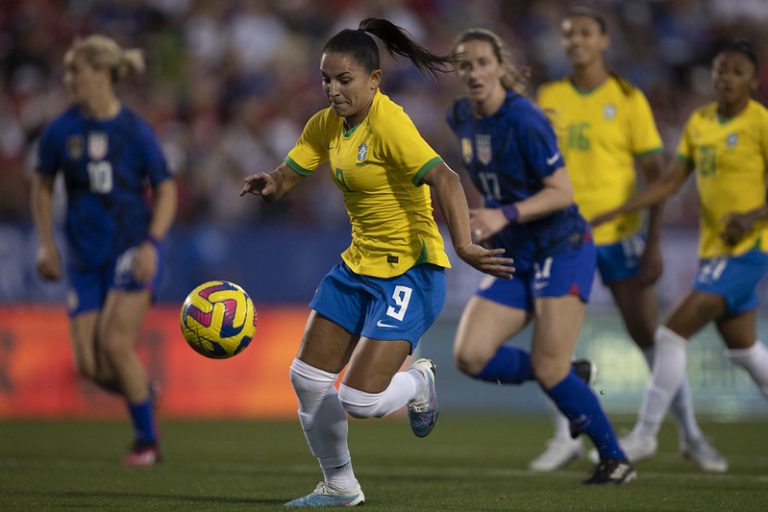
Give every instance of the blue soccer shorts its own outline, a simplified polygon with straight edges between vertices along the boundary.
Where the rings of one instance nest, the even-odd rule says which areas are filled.
[[[133,291],[138,291],[149,289],[152,293],[152,300],[161,281],[164,267],[163,262],[164,248],[163,244],[159,244],[157,270],[152,280],[146,284],[136,281],[133,276],[132,269],[133,258],[137,247],[132,247],[121,254],[108,264],[98,268],[80,269],[69,267],[67,273],[69,284],[67,299],[67,306],[69,318],[86,312],[101,309],[105,302],[109,290],[114,289]]]
[[[723,297],[726,305],[726,314],[735,315],[758,308],[758,300],[756,289],[758,284],[768,271],[768,254],[757,249],[737,256],[725,257],[699,260],[699,270],[693,285],[694,290],[710,293]]]
[[[356,274],[343,262],[333,267],[320,283],[310,304],[311,308],[353,334],[376,340],[405,340],[411,344],[411,353],[423,335],[436,319],[444,305],[446,289],[445,273],[444,268],[429,264],[417,265],[398,277],[380,278]]]
[[[640,259],[644,252],[645,248],[645,238],[640,232],[617,243],[597,246],[597,267],[603,284],[609,284],[613,282],[632,278],[638,274]]]
[[[486,277],[481,283],[476,295],[511,308],[532,311],[535,298],[560,297],[568,295],[578,296],[583,302],[587,303],[591,292],[596,263],[596,250],[592,241],[588,240],[576,248],[568,249],[560,253],[536,261],[529,270],[515,272],[511,280]]]

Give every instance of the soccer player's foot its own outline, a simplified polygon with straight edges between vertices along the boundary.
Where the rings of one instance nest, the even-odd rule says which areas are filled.
[[[589,386],[593,386],[596,381],[598,371],[595,363],[586,359],[580,359],[572,362],[572,367],[575,374]]]
[[[162,461],[158,445],[154,442],[136,441],[132,446],[128,454],[123,459],[122,463],[126,466],[132,466],[136,467],[147,466],[153,466]]]
[[[728,461],[723,455],[716,451],[714,447],[702,435],[699,439],[685,442],[681,449],[681,453],[685,459],[689,460],[703,471],[717,473],[725,473],[728,469]]]
[[[312,493],[285,503],[285,507],[335,507],[365,505],[365,497],[358,483],[355,489],[342,491],[331,488],[324,482],[320,482]]]
[[[548,441],[546,450],[540,455],[530,462],[528,466],[530,470],[544,472],[554,471],[563,468],[572,461],[579,458],[582,454],[583,450],[583,446],[581,440],[576,440],[565,438],[556,437]]]
[[[643,436],[634,431],[628,435],[620,439],[619,443],[626,456],[630,461],[635,462],[654,456],[657,450],[657,440],[655,436]]]
[[[582,483],[589,485],[612,485],[625,484],[631,482],[636,478],[637,474],[632,464],[627,459],[616,459],[610,458],[602,460],[598,463],[592,476]]]
[[[409,422],[413,433],[418,437],[425,437],[430,434],[438,420],[439,412],[439,408],[435,384],[436,365],[430,360],[425,358],[420,358],[412,364],[410,369],[417,370],[424,377],[426,384],[422,392],[408,402],[407,406]]]

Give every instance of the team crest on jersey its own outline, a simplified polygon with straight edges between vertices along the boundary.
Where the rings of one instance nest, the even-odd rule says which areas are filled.
[[[67,153],[70,158],[74,160],[80,159],[82,157],[84,148],[83,137],[80,135],[71,135],[67,140]]]
[[[461,138],[461,148],[464,162],[468,164],[471,162],[473,156],[473,152],[471,140],[468,138]]]
[[[477,134],[475,137],[475,141],[478,160],[485,165],[487,165],[491,162],[492,158],[491,136],[486,134]]]
[[[106,132],[92,132],[88,134],[88,155],[93,160],[100,160],[107,156],[108,150],[108,138]]]
[[[726,143],[728,147],[735,147],[738,143],[738,133],[732,132],[727,135]]]
[[[357,156],[357,160],[361,162],[363,161],[367,158],[367,154],[368,148],[367,144],[363,143],[358,146]]]
[[[611,120],[615,118],[617,109],[616,109],[615,105],[609,103],[603,106],[603,114],[605,119],[607,120]]]

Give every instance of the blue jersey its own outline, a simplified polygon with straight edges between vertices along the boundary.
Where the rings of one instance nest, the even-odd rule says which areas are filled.
[[[37,172],[43,176],[55,176],[59,171],[63,171],[67,195],[66,233],[69,246],[68,265],[79,270],[112,264],[119,254],[136,245],[147,237],[151,211],[146,197],[147,185],[155,186],[171,176],[160,147],[149,125],[130,109],[122,107],[117,117],[102,121],[86,117],[77,106],[73,106],[49,124],[43,133],[39,142]]]
[[[484,195],[486,207],[493,208],[525,200],[543,189],[543,180],[564,165],[552,127],[542,111],[526,98],[513,92],[508,92],[505,100],[498,112],[491,116],[479,118],[474,115],[467,99],[457,100],[448,112],[447,120],[460,142],[464,163],[474,184]],[[505,248],[508,256],[514,257],[516,269],[527,269],[536,261],[558,253],[570,247],[579,247],[588,232],[588,226],[574,204],[546,217],[524,223],[511,223],[489,240],[492,246]]]

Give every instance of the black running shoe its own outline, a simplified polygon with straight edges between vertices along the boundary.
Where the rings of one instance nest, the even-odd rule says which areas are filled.
[[[596,380],[597,374],[597,366],[592,361],[585,359],[580,359],[572,362],[572,367],[576,375],[589,386],[593,386]]]
[[[587,485],[616,485],[629,483],[638,476],[632,464],[627,459],[605,459],[600,461],[591,477],[582,482]]]

